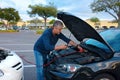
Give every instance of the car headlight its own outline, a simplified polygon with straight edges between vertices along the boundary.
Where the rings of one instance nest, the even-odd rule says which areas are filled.
[[[57,71],[65,73],[73,73],[77,71],[81,66],[82,65],[74,64],[61,64],[57,66],[56,69]]]
[[[1,78],[4,74],[2,70],[0,70],[0,76]]]

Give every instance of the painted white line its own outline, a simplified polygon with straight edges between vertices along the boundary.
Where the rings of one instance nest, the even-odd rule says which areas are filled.
[[[0,44],[1,45],[34,45],[32,44]]]
[[[29,67],[36,67],[36,65],[24,65],[24,68]]]
[[[15,52],[33,52],[33,50],[12,50]]]

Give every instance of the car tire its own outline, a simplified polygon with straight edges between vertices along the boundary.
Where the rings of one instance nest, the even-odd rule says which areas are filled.
[[[103,74],[100,74],[93,78],[92,80],[116,80],[112,75],[105,73],[101,73]]]

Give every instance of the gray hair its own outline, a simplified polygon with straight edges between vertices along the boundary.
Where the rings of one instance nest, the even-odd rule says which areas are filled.
[[[55,27],[59,26],[64,27],[64,25],[62,21],[58,20],[57,20],[53,23],[53,27]]]

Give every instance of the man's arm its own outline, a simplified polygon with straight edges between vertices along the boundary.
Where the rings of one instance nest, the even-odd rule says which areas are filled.
[[[60,39],[61,39],[71,45],[77,47],[80,51],[81,53],[83,50],[83,48],[81,47],[73,41],[69,39],[61,33],[60,34]]]
[[[58,50],[65,49],[68,47],[65,45],[58,45],[60,46],[55,46],[54,50]]]
[[[55,50],[66,49],[68,47],[65,45],[61,45],[57,46],[53,45],[50,44],[50,39],[51,39],[49,34],[44,34],[44,36],[43,40],[44,38],[43,42],[45,45],[46,50],[51,50],[49,51]]]
[[[63,34],[61,33],[59,34],[59,38],[66,42],[66,43],[70,43],[68,42],[72,41]]]
[[[78,46],[75,42],[71,40],[70,42],[69,40],[69,44],[73,46],[77,46],[76,47]]]

